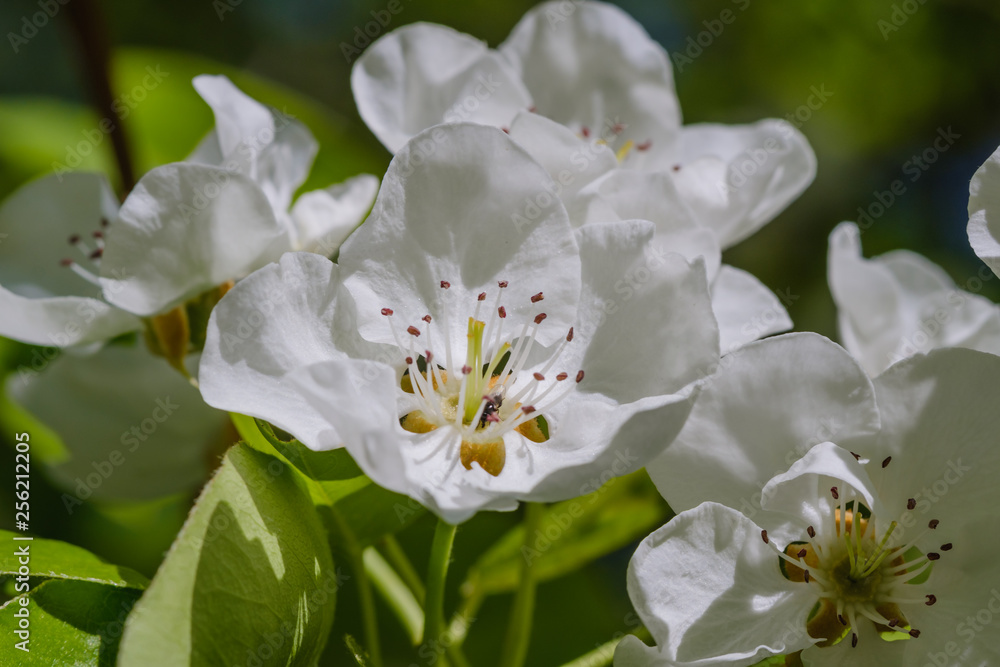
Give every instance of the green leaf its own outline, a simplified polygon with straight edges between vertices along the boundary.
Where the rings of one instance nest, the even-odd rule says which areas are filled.
[[[370,661],[367,654],[357,640],[349,634],[344,636],[345,645],[358,666],[359,667],[370,667]]]
[[[228,451],[219,470],[204,490],[144,597],[136,606],[122,640],[120,666],[243,664],[253,658],[267,664],[314,665],[320,656],[333,621],[335,592],[342,582],[333,565],[325,534],[300,477],[286,463],[239,443]]]
[[[526,559],[535,568],[534,577],[538,583],[573,572],[594,560],[624,547],[662,525],[671,515],[670,510],[655,491],[644,472],[640,471],[624,477],[613,479],[593,494],[548,506],[531,543],[526,546],[522,525],[511,529],[480,557],[470,571],[469,581],[484,595],[513,591],[518,586],[520,564]]]
[[[137,590],[81,581],[65,580],[52,580],[43,583],[25,595],[9,600],[0,610],[0,631],[6,640],[0,644],[0,665],[52,665],[58,667],[72,665],[92,665],[100,667],[113,667],[116,663],[120,639],[130,611],[141,593]],[[26,617],[28,622],[27,653],[15,646],[24,639],[14,633],[21,628]],[[27,605],[22,604],[21,599],[27,599]]]
[[[29,555],[28,568],[32,577],[83,581],[142,590],[148,586],[149,581],[145,576],[126,567],[110,564],[87,550],[65,542],[40,538],[13,541],[18,534],[0,529],[0,540],[15,547],[0,554],[0,574],[17,574],[20,566],[19,555],[14,552],[21,548],[27,548]]]
[[[309,480],[310,492],[316,505],[324,509],[320,512],[327,520],[327,527],[334,535],[334,544],[345,550],[352,549],[357,553],[383,536],[397,532],[424,514],[427,510],[410,498],[379,487],[363,473],[345,449],[315,452],[294,440],[286,441],[279,438],[267,422],[233,414],[232,418],[241,436],[256,449],[265,452],[276,452],[293,465]]]

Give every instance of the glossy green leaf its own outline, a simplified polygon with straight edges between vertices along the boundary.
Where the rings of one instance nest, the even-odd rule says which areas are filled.
[[[408,497],[381,488],[364,475],[345,449],[315,452],[295,440],[287,441],[280,439],[266,422],[239,415],[233,415],[233,420],[242,437],[255,448],[265,452],[277,452],[292,464],[310,480],[310,492],[316,505],[321,507],[321,513],[327,520],[327,526],[335,535],[334,543],[340,548],[361,550],[384,535],[397,532],[425,513],[426,509]]]
[[[476,563],[470,571],[470,580],[484,595],[512,591],[517,587],[521,564],[526,560],[535,570],[534,575],[537,583],[570,573],[601,557],[619,549],[647,535],[670,518],[670,509],[659,497],[643,470],[625,477],[612,479],[597,491],[586,496],[548,506],[531,540],[526,545],[523,528],[519,525],[500,538]]]
[[[0,540],[14,546],[0,554],[0,574],[17,574],[23,558],[27,558],[31,577],[74,580],[105,584],[111,586],[143,590],[150,582],[145,576],[126,567],[110,564],[83,548],[64,542],[36,537],[30,540],[14,540],[22,535],[0,529]],[[29,555],[24,557],[15,552],[25,548]]]
[[[333,621],[335,593],[342,581],[333,564],[324,531],[298,474],[278,459],[239,443],[227,453],[219,470],[203,492],[147,592],[134,611],[122,642],[119,665],[150,667],[161,665],[244,664],[253,657],[268,664],[313,665],[321,654]]]
[[[56,667],[82,665],[101,667],[113,667],[116,663],[120,641],[129,613],[141,593],[137,590],[81,581],[53,580],[43,583],[26,594],[8,601],[0,610],[0,629],[5,639],[0,646],[0,665],[51,665]],[[23,631],[26,619],[28,636],[18,635],[14,631]],[[26,637],[26,652],[17,647]]]

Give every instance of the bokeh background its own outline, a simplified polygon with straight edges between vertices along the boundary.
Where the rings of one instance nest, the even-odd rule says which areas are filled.
[[[806,193],[763,230],[726,253],[726,262],[747,270],[784,296],[797,330],[816,331],[836,339],[835,311],[826,284],[826,238],[838,221],[858,219],[860,210],[875,214],[861,238],[867,255],[908,247],[941,264],[956,281],[996,301],[1000,296],[1000,280],[975,282],[980,264],[969,248],[965,232],[969,178],[1000,142],[1000,6],[993,0],[814,0],[797,3],[756,0],[618,1],[672,54],[677,88],[686,122],[744,123],[767,117],[789,118],[808,137],[819,159],[819,176]],[[129,110],[123,122],[138,173],[165,162],[183,159],[212,125],[211,114],[189,85],[195,73],[227,73],[253,97],[299,116],[321,141],[321,151],[306,188],[321,187],[363,171],[380,174],[391,158],[358,118],[349,87],[351,62],[370,39],[364,32],[388,6],[386,0],[347,2],[304,0],[99,1],[111,46],[113,92]],[[108,139],[83,154],[78,148],[98,125],[73,32],[59,0],[3,0],[0,9],[0,197],[61,165],[104,171],[121,187]],[[92,502],[68,516],[56,491],[35,473],[32,525],[42,535],[78,543],[114,561],[152,574],[183,519],[194,493],[142,505],[98,506]],[[629,549],[571,576],[542,586],[529,664],[560,664],[635,626],[623,584]],[[400,0],[402,8],[379,33],[416,21],[441,22],[498,46],[532,2]],[[466,646],[472,664],[491,664],[502,641],[509,596],[487,600]],[[516,523],[517,515],[479,516],[459,532],[453,573],[462,571],[490,541]],[[427,517],[405,530],[400,539],[422,570],[434,524]],[[382,614],[384,638],[397,665],[418,662],[387,612]],[[33,349],[0,339],[0,362],[8,371],[30,359]],[[359,634],[349,589],[338,602],[337,632]],[[872,206],[900,179],[906,188],[888,207]],[[40,27],[27,24],[45,5],[59,10]],[[657,496],[640,480],[634,493],[655,506]],[[957,137],[945,152],[932,150],[941,132]],[[152,87],[141,84],[149,69],[167,74]],[[328,656],[337,665],[342,645],[333,639]],[[5,471],[0,493],[10,499],[12,482]],[[717,21],[727,9],[736,18],[726,25]],[[13,512],[5,510],[0,520],[8,528]],[[926,170],[912,160],[924,155]]]

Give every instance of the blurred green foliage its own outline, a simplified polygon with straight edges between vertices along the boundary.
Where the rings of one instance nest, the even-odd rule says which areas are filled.
[[[836,338],[834,311],[825,281],[826,235],[841,220],[858,218],[894,180],[903,179],[907,189],[862,236],[867,255],[905,246],[943,265],[961,286],[981,266],[966,243],[968,179],[1000,142],[1000,6],[993,0],[816,0],[798,3],[767,3],[760,0],[622,0],[618,3],[635,17],[676,57],[675,78],[686,121],[739,123],[791,115],[815,147],[820,175],[805,195],[760,232],[726,253],[725,260],[758,275],[769,287],[794,296],[788,308],[798,330],[812,330]],[[102,3],[112,35],[116,94],[129,94],[151,66],[170,74],[124,118],[139,173],[159,163],[183,158],[212,125],[211,114],[189,85],[195,73],[227,73],[252,96],[299,117],[315,134],[322,148],[306,188],[321,187],[363,171],[380,174],[390,157],[357,117],[349,87],[351,45],[364,46],[363,29],[385,5],[384,0],[348,2],[192,0],[165,3],[106,0]],[[75,42],[59,14],[16,50],[7,36],[0,50],[0,197],[26,181],[52,171],[98,123],[81,80]],[[529,665],[561,664],[636,627],[623,584],[629,548],[572,575],[540,584]],[[110,560],[151,575],[183,521],[194,494],[137,507],[98,507],[90,502],[68,517],[56,491],[35,471],[32,488],[32,524],[41,535],[77,543]],[[403,9],[384,30],[417,21],[444,23],[498,45],[532,2],[403,0]],[[486,513],[463,525],[457,536],[447,610],[461,602],[456,584],[487,547],[517,525],[517,514]],[[500,651],[510,595],[486,598],[464,649],[473,664],[491,664]],[[337,601],[338,613],[326,656],[335,665],[348,660],[343,635],[362,636],[355,592],[349,585]],[[434,522],[425,515],[398,536],[419,573],[425,570]],[[383,605],[378,610],[390,665],[418,662],[400,627]],[[930,147],[940,128],[951,128],[960,138],[914,181],[904,170],[909,159]],[[0,7],[2,34],[21,33],[24,19],[39,11],[35,0],[6,0]],[[30,359],[31,348],[0,340],[0,361],[8,371]],[[107,140],[82,159],[81,167],[115,174]],[[987,281],[981,293],[998,301],[1000,281]],[[817,109],[804,106],[817,88],[828,93]],[[736,18],[721,28],[716,22],[726,9]],[[638,498],[653,491],[647,480],[640,480]],[[10,495],[12,482],[3,475],[0,494]]]

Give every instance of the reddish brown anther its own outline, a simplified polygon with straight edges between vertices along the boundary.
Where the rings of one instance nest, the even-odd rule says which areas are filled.
[[[642,152],[643,152],[651,148],[652,143],[651,139],[636,145],[636,150]]]
[[[530,298],[532,303],[536,303],[544,299],[542,291],[540,292],[535,295],[534,295]]]
[[[919,638],[919,637],[921,633],[919,630],[915,629],[911,629],[908,634],[913,638]]]
[[[568,377],[568,373],[564,372],[560,372],[556,377],[557,382],[558,381],[562,381],[567,379]]]
[[[506,318],[507,313],[504,306],[500,306],[499,308],[498,306],[498,314],[500,318]]]
[[[486,298],[486,292],[482,292],[478,295],[477,300],[480,301],[484,301]]]
[[[412,357],[408,356],[409,357],[406,357],[405,361],[407,365],[412,365],[414,361]]]
[[[809,583],[810,581],[810,574],[808,570],[804,570],[803,577],[805,583]]]
[[[528,405],[530,406],[523,406],[521,409],[522,413],[527,415],[532,413],[536,411],[536,407]]]
[[[541,313],[535,316],[534,320],[535,324],[539,324],[548,317],[545,313]]]
[[[462,369],[461,370],[464,375],[468,375],[472,372],[472,368],[467,365],[463,365]]]
[[[579,370],[576,376],[576,382],[579,383],[584,379],[584,370]]]
[[[940,521],[936,519],[932,519],[928,524],[928,527],[933,530],[937,528],[940,523]]]
[[[76,234],[72,234],[68,239],[68,241],[71,245],[75,245],[80,242],[80,236]]]
[[[852,648],[856,648],[858,644],[858,636],[856,633],[852,633],[852,637],[851,644]]]
[[[502,281],[498,281],[498,284],[499,288],[503,289],[507,287],[509,283],[505,280],[500,280]]]
[[[933,552],[929,552],[926,556],[929,561],[936,561],[940,559],[941,558],[940,554]]]
[[[907,509],[912,511],[916,506],[916,501],[914,498],[910,498],[907,502]]]
[[[575,328],[571,327],[568,332],[566,337],[566,341],[569,342],[573,341],[574,333],[574,329]]]
[[[419,337],[421,332],[414,326],[413,327],[412,325],[407,328],[407,332],[411,335],[415,337]]]
[[[384,316],[389,316],[393,315],[393,310],[389,308],[382,308],[380,313]]]
[[[927,606],[931,606],[935,604],[937,600],[936,596],[932,594],[929,594],[925,596],[927,599],[925,603]]]
[[[838,615],[838,617],[837,617],[839,621],[842,625],[846,626],[848,625],[847,621],[844,617],[843,615]]]
[[[761,536],[764,543],[768,545],[769,541],[768,535],[766,530],[761,530]]]
[[[544,381],[544,377],[545,376],[540,373],[537,372],[533,373],[534,380],[539,381],[539,382]]]
[[[60,260],[60,265],[64,267],[68,267],[73,264],[73,260],[69,258],[65,258]]]
[[[103,254],[103,248],[98,248],[90,253],[89,257],[91,260],[95,260],[101,258]]]
[[[803,549],[800,549],[797,553],[798,558],[802,558],[806,556],[808,552],[804,547]]]
[[[808,534],[810,538],[815,538],[816,532],[813,526],[808,526],[807,529],[807,534]]]
[[[447,289],[451,286],[450,282],[443,280],[441,281],[440,282],[440,287],[443,289]]]
[[[97,230],[92,233],[92,234],[95,239],[103,239],[104,235],[102,231],[101,230]]]
[[[428,350],[425,350],[425,359],[428,364],[432,362],[433,356],[432,352]]]
[[[584,138],[589,138],[590,136],[590,131],[589,127],[585,126],[584,125],[581,129],[581,133]]]
[[[943,545],[941,545],[940,550],[943,551],[949,551],[953,548],[953,544],[951,543],[947,543]]]
[[[836,486],[832,487],[831,487],[830,491],[832,496],[835,500],[839,499],[839,493],[838,489]]]
[[[889,464],[891,462],[892,458],[891,456],[885,458],[882,462],[882,468],[886,468]]]

